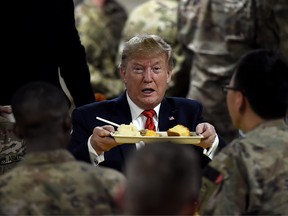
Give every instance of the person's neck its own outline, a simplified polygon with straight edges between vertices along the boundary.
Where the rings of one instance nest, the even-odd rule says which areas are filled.
[[[265,120],[256,114],[252,111],[248,111],[250,112],[247,112],[243,115],[242,120],[240,125],[240,129],[244,132],[246,133],[253,130],[254,129],[264,122]]]
[[[27,149],[27,152],[36,152],[47,151],[56,150],[62,148],[63,145],[60,142],[59,144],[59,140],[55,140],[47,139],[49,140],[37,139],[29,139],[27,140],[23,139],[25,140],[25,144]]]

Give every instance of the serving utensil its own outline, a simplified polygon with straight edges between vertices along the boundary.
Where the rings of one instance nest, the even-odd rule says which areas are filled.
[[[120,125],[111,121],[104,119],[100,117],[96,117],[96,119],[106,123],[110,124],[114,126],[119,127]]]

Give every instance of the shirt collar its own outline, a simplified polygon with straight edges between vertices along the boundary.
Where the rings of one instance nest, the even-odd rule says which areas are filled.
[[[130,108],[132,119],[132,121],[138,118],[140,114],[145,110],[141,108],[134,103],[129,96],[127,92],[126,91],[127,100]],[[160,107],[161,105],[161,103],[159,104],[155,107],[154,106],[154,110],[156,113],[156,118],[158,119]]]

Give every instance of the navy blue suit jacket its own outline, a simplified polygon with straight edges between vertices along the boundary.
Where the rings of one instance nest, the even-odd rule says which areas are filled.
[[[97,116],[101,117],[119,124],[129,124],[132,120],[130,110],[126,96],[126,92],[117,98],[111,100],[103,101],[85,105],[74,110],[72,114],[73,127],[73,131],[70,144],[69,149],[78,160],[82,160],[91,163],[88,150],[87,142],[90,135],[92,134],[94,127],[105,125],[107,124],[96,119]],[[202,106],[199,102],[185,98],[165,97],[162,102],[159,113],[159,131],[166,131],[177,124],[181,124],[187,127],[192,131],[195,131],[197,124],[203,122],[202,113]],[[101,166],[107,166],[122,171],[129,155],[136,149],[136,145],[130,144],[122,144],[105,153],[105,161],[101,163]],[[191,147],[195,149],[199,155],[202,167],[204,167],[210,160],[207,156],[203,154],[203,148],[192,145],[187,145],[187,147]],[[226,144],[220,139],[220,147]]]

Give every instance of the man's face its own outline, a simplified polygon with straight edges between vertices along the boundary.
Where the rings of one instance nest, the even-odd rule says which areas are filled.
[[[121,69],[121,75],[123,79],[129,96],[134,103],[140,107],[144,109],[151,109],[158,105],[162,100],[165,94],[166,89],[169,82],[171,80],[172,70],[168,65],[167,56],[163,54],[163,55],[139,57],[136,57],[129,60],[126,68]]]

